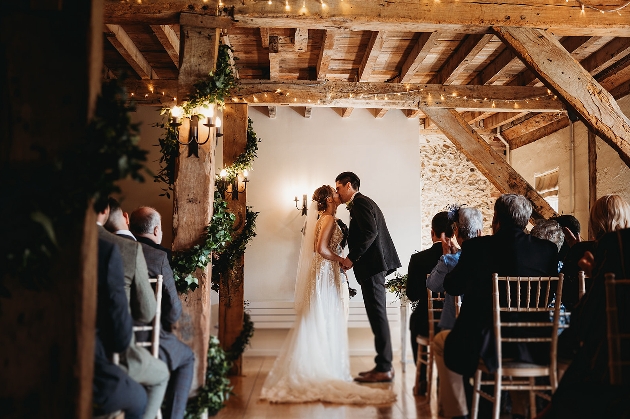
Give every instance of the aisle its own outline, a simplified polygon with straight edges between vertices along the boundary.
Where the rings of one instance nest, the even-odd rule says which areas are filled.
[[[275,358],[271,357],[243,357],[243,376],[237,377],[232,377],[234,392],[224,409],[219,412],[217,419],[331,419],[348,419],[352,418],[371,419],[433,419],[438,418],[431,410],[424,397],[414,398],[412,392],[415,370],[412,364],[407,364],[407,373],[403,375],[399,361],[395,361],[396,377],[392,384],[374,384],[374,386],[392,386],[398,397],[394,404],[385,406],[349,406],[317,403],[299,404],[272,404],[258,399],[265,378],[272,366]],[[361,356],[363,357],[351,357],[351,371],[354,376],[360,371],[368,370],[373,367],[373,357]]]

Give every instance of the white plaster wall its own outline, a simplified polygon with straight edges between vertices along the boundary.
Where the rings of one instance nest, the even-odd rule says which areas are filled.
[[[570,166],[571,132],[570,126],[526,146],[520,147],[512,151],[512,165],[530,184],[534,186],[534,176],[559,166],[559,212],[563,214],[572,214],[577,217],[582,226],[582,235],[585,239],[588,234],[589,200],[588,155],[588,132],[584,124],[577,121],[574,125],[574,138],[575,162],[573,174]],[[612,193],[619,194],[630,203],[630,170],[619,157],[617,152],[600,139],[597,139],[597,197]],[[626,97],[618,101],[619,106],[626,115],[630,115],[630,97]],[[574,195],[570,194],[572,178],[574,183]]]
[[[262,139],[247,190],[248,205],[260,213],[257,222],[257,235],[248,247],[245,258],[245,299],[251,301],[292,301],[303,218],[295,208],[293,200],[297,195],[301,203],[302,195],[307,193],[309,203],[313,190],[324,184],[334,185],[335,178],[341,171],[354,171],[361,179],[361,191],[378,203],[384,214],[403,267],[400,271],[405,274],[410,256],[414,250],[420,234],[420,220],[417,216],[420,205],[420,172],[418,152],[418,119],[409,120],[400,112],[390,111],[381,119],[375,119],[367,109],[356,109],[349,118],[341,118],[334,110],[326,108],[313,108],[311,118],[306,118],[291,108],[278,107],[276,119],[269,119],[265,109],[250,108],[249,114],[253,121],[256,134]],[[277,350],[286,332],[258,330],[252,341],[250,354]],[[350,353],[373,353],[373,342],[371,332],[362,330],[350,330]],[[399,349],[400,331],[392,327],[392,337],[395,349]],[[337,215],[348,223],[348,211],[340,205]],[[351,286],[360,291],[351,271]]]

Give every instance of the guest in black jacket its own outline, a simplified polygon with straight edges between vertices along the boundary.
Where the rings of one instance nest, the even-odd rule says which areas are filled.
[[[495,204],[492,225],[493,235],[474,238],[464,242],[459,262],[452,272],[446,275],[444,285],[446,292],[452,295],[465,294],[460,313],[451,332],[443,331],[436,335],[432,347],[438,368],[440,380],[440,396],[446,417],[467,417],[468,411],[463,385],[463,377],[472,377],[481,357],[489,371],[494,371],[498,365],[494,348],[492,300],[492,274],[497,273],[501,276],[558,276],[558,248],[549,241],[533,237],[523,231],[532,213],[532,205],[524,196],[507,194],[498,198]],[[504,350],[503,355],[525,362],[535,362],[545,354],[539,348],[518,344]],[[513,402],[513,413],[525,413],[518,408]],[[546,355],[548,360],[549,351],[547,346]]]
[[[438,213],[433,217],[431,225],[431,237],[433,244],[430,248],[426,249],[411,256],[408,267],[408,276],[406,292],[407,297],[412,301],[417,302],[417,305],[410,317],[410,322],[411,342],[414,361],[417,365],[417,358],[418,346],[416,340],[417,335],[428,336],[428,315],[426,279],[436,265],[443,252],[441,241],[441,236],[443,233],[446,239],[451,239],[454,233],[453,229],[454,221],[449,219],[448,212],[443,211]],[[420,382],[416,384],[420,395],[425,394],[427,385],[426,378],[426,365],[422,364],[420,374]]]
[[[99,239],[98,244],[98,291],[96,327],[94,379],[93,386],[93,402],[95,415],[102,415],[114,412],[118,410],[123,410],[127,419],[137,419],[142,417],[147,403],[147,396],[143,387],[132,379],[119,367],[115,365],[110,361],[112,353],[125,351],[130,344],[132,333],[132,321],[125,292],[123,264],[120,252],[115,244]]]

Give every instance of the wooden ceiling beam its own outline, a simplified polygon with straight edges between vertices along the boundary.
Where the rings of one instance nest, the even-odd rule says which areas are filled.
[[[269,28],[259,28],[262,48],[266,48],[265,49],[269,48],[269,37],[270,33]]]
[[[535,114],[519,124],[502,131],[502,135],[509,141],[522,136],[540,127],[554,122],[567,116],[562,113],[543,113],[541,114]]]
[[[507,113],[501,112],[503,113],[497,113],[483,119],[482,125],[484,130],[491,130],[511,122],[528,114],[528,112],[519,112]]]
[[[474,130],[455,110],[430,108],[421,108],[425,113],[451,141],[461,153],[465,155],[490,182],[502,193],[511,193],[523,195],[532,202],[535,218],[548,218],[557,214],[525,179],[506,162],[503,156],[498,153],[480,136]]]
[[[380,31],[378,32],[372,32],[370,39],[358,71],[358,81],[363,82],[368,81],[374,69],[377,60],[383,46],[384,38],[386,34]]]
[[[599,73],[605,69],[618,62],[630,54],[630,38],[615,38],[589,56],[579,62],[583,68],[593,75]]]
[[[456,86],[439,85],[327,81],[323,82],[305,81],[272,82],[264,80],[241,80],[238,91],[233,94],[240,101],[262,105],[284,104],[294,106],[319,106],[377,108],[397,108],[402,109],[417,108],[419,104],[430,107],[465,109],[490,112],[511,111],[552,112],[564,110],[564,104],[549,94],[546,88],[537,87],[475,86],[470,85]]]
[[[336,36],[336,32],[331,30],[325,30],[324,37],[317,64],[317,80],[325,80],[332,57],[335,41]]]
[[[429,33],[421,33],[412,50],[403,64],[399,78],[399,82],[404,83],[410,82],[418,70],[424,60],[431,50],[436,44],[440,36],[439,32],[433,32]]]
[[[296,28],[294,36],[294,45],[295,51],[299,52],[303,52],[307,51],[308,41],[308,28]]]
[[[623,161],[630,166],[630,120],[624,115],[614,98],[578,63],[571,56],[552,35],[545,31],[535,29],[507,27],[498,27],[494,29],[504,42],[508,43],[515,52],[542,80],[562,97],[581,117],[583,121],[614,149],[618,152]]]
[[[166,51],[177,68],[179,68],[179,56],[180,42],[178,34],[174,31],[170,25],[150,25],[151,28],[155,35]]]
[[[510,48],[505,48],[502,52],[479,72],[469,84],[478,85],[493,84],[502,74],[513,62],[520,61],[512,51]]]
[[[389,109],[385,108],[380,108],[382,109],[370,109],[370,111],[376,119],[380,119],[383,118]]]
[[[389,0],[385,2],[361,2],[360,6],[350,7],[345,2],[330,2],[324,11],[314,7],[307,15],[300,11],[303,2],[289,0],[290,10],[286,10],[285,2],[275,1],[271,4],[262,1],[246,2],[239,0],[222,0],[221,13],[225,10],[236,20],[230,24],[246,27],[311,28],[383,31],[429,32],[444,30],[466,33],[487,33],[492,26],[512,25],[517,27],[546,28],[558,35],[627,36],[630,30],[630,9],[625,8],[616,13],[600,13],[587,9],[583,14],[577,2],[551,2],[544,0],[506,1],[498,3],[490,0],[476,1],[456,1],[422,2],[407,0]],[[183,12],[192,12],[202,14],[215,14],[219,0],[212,0],[208,3],[191,4],[190,0],[154,0],[150,2],[121,2],[117,0],[105,0],[105,23],[146,22],[152,24],[168,24],[179,23],[178,15]],[[231,20],[227,17],[213,17],[217,19]]]
[[[466,35],[462,41],[450,56],[446,60],[438,72],[427,82],[430,84],[451,84],[460,74],[465,69],[468,64],[485,46],[492,38],[493,34],[484,34],[482,35],[473,34]]]
[[[520,136],[509,140],[504,136],[510,145],[512,150],[532,143],[540,139],[548,136],[570,125],[569,117],[563,116],[545,125],[542,125],[529,132],[527,132]]]
[[[425,116],[423,112],[419,109],[403,109],[402,111],[408,119],[420,118],[424,118]]]
[[[626,56],[597,75],[596,78],[605,89],[609,90],[613,90],[630,79],[630,56]]]
[[[351,115],[354,108],[349,107],[347,108],[332,108],[343,118],[347,118]]]
[[[105,36],[121,55],[142,79],[158,79],[157,75],[153,70],[151,66],[129,36],[120,25],[109,24],[105,25],[108,31]]]

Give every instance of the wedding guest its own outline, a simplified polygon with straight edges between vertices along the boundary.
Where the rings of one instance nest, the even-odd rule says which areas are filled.
[[[160,245],[162,238],[161,216],[156,210],[150,207],[140,207],[133,211],[130,217],[130,227],[142,246],[150,276],[163,275],[163,291],[159,348],[159,358],[166,363],[170,372],[170,377],[164,402],[163,415],[165,419],[180,419],[184,417],[186,405],[193,379],[195,358],[192,350],[172,333],[174,325],[182,314],[182,307],[176,287],[173,274],[165,248]]]
[[[577,264],[586,252],[593,252],[597,240],[607,233],[630,227],[630,206],[623,198],[618,195],[611,194],[602,196],[596,201],[591,210],[589,220],[589,229],[592,240],[588,241],[581,241],[572,246],[565,259],[563,267],[561,271],[564,275],[563,298],[563,303],[568,311],[572,311],[574,306],[579,302],[578,271],[584,270]],[[586,287],[587,291],[591,284],[591,279],[587,274]]]
[[[155,295],[148,281],[148,271],[141,245],[110,233],[103,227],[109,216],[109,207],[106,200],[104,205],[97,214],[98,237],[119,247],[123,261],[125,284],[125,290],[132,318],[139,322],[148,323],[155,317],[156,305]],[[147,392],[147,406],[143,416],[144,419],[155,419],[162,403],[168,382],[169,374],[167,366],[161,361],[153,357],[149,351],[136,345],[135,337],[133,335],[128,349],[120,354],[120,365],[125,368],[130,377],[144,386]]]
[[[121,237],[136,241],[136,238],[129,229],[129,214],[123,211],[118,201],[111,197],[108,200],[110,211],[108,219],[104,226],[106,230]]]
[[[549,219],[558,222],[562,229],[565,237],[562,247],[559,252],[559,257],[560,261],[564,261],[570,248],[583,240],[580,235],[581,227],[579,220],[575,216],[568,214],[558,215]]]
[[[592,254],[588,252],[581,263],[582,267],[593,279],[592,285],[572,314],[570,327],[558,337],[558,357],[572,360],[552,398],[551,405],[543,418],[572,418],[583,419],[596,417],[609,418],[630,418],[630,387],[626,381],[623,385],[611,385],[609,373],[606,307],[605,273],[614,273],[617,279],[630,277],[630,229],[620,229],[600,236]],[[607,228],[613,228],[619,225],[621,219],[630,217],[627,208],[615,212],[616,221],[606,222]],[[619,323],[625,328],[630,321],[629,308],[621,304],[618,308],[620,314],[625,316],[626,321]],[[628,301],[629,295],[620,291],[619,301]],[[622,357],[627,356],[622,349]]]
[[[408,278],[406,290],[407,297],[412,301],[417,302],[417,305],[410,317],[410,326],[412,350],[415,364],[417,364],[417,358],[418,346],[415,337],[419,335],[424,336],[428,336],[428,313],[426,283],[427,276],[435,266],[443,253],[442,248],[441,236],[446,241],[450,242],[453,236],[453,221],[449,219],[448,212],[443,211],[436,214],[433,218],[431,224],[431,234],[432,246],[411,256],[408,267]],[[420,378],[421,382],[416,383],[419,395],[426,393],[427,382],[426,381],[426,365],[421,364]]]
[[[431,291],[438,292],[444,292],[443,284],[445,275],[453,270],[457,264],[461,253],[460,249],[456,247],[453,241],[442,239],[441,241],[443,254],[427,278],[426,285]],[[456,240],[459,246],[465,241],[482,235],[483,223],[483,217],[480,211],[476,208],[469,207],[467,208],[460,208],[454,212],[453,217],[457,219],[454,230]],[[438,325],[441,330],[451,330],[455,322],[456,316],[455,297],[447,293],[445,296],[445,302]]]
[[[98,276],[96,328],[93,391],[93,401],[94,415],[105,415],[121,410],[125,413],[125,417],[129,419],[141,419],[147,403],[147,396],[143,387],[132,379],[119,367],[110,361],[114,352],[123,352],[128,348],[132,335],[132,322],[125,293],[123,264],[119,248],[114,244],[98,238]]]
[[[467,417],[468,411],[463,380],[473,376],[481,359],[490,371],[495,371],[499,363],[494,348],[492,329],[493,322],[492,299],[492,274],[497,273],[502,276],[557,276],[557,247],[551,242],[534,237],[523,232],[532,212],[532,205],[525,196],[510,194],[500,195],[495,204],[492,225],[493,235],[473,238],[462,243],[462,249],[458,264],[444,279],[444,289],[451,295],[465,295],[461,310],[452,330],[438,333],[432,345],[440,378],[439,387],[445,417]],[[543,348],[539,345],[514,344],[504,346],[503,356],[523,362],[542,362],[549,356],[548,348]],[[527,398],[512,393],[513,417],[525,414]],[[522,317],[513,312],[510,321],[518,321]]]
[[[546,240],[550,241],[556,245],[560,254],[560,252],[564,243],[564,233],[559,223],[553,220],[538,220],[530,232],[531,235]],[[558,271],[559,273],[564,263],[559,259],[558,266]]]

